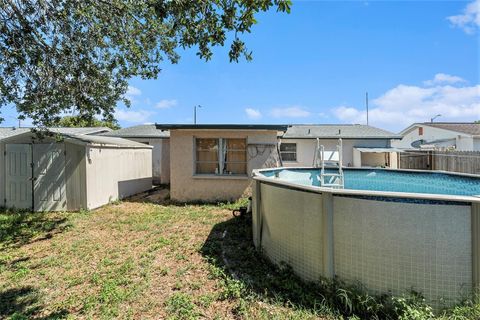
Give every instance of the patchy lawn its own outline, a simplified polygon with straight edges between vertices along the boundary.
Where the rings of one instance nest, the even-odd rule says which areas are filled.
[[[250,220],[231,217],[231,205],[162,205],[149,203],[121,202],[91,212],[69,213],[0,213],[0,318],[23,319],[31,318],[44,319],[74,318],[189,319],[201,318],[212,319],[322,319],[339,318],[353,313],[362,318],[371,318],[372,312],[385,319],[393,316],[380,310],[378,301],[372,301],[359,294],[357,302],[352,298],[355,291],[346,293],[334,283],[321,286],[302,283],[286,269],[274,268],[252,248]],[[480,315],[479,305],[450,312],[462,319]],[[423,315],[424,310],[419,306],[418,314]],[[357,306],[362,303],[366,304],[361,309]]]

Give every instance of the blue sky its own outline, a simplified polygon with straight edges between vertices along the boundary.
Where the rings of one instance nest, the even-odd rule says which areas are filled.
[[[365,91],[370,92],[370,124],[393,131],[399,131],[413,121],[427,121],[436,114],[443,114],[438,120],[449,121],[471,121],[480,119],[480,51],[479,46],[480,0],[472,1],[401,1],[342,2],[294,1],[291,14],[281,14],[273,11],[258,15],[258,23],[251,34],[244,37],[254,56],[253,62],[228,63],[227,48],[217,48],[212,60],[207,62],[197,59],[194,50],[181,51],[182,58],[178,65],[164,64],[162,72],[156,80],[131,79],[129,96],[132,100],[132,108],[118,107],[117,117],[123,127],[143,123],[191,123],[193,119],[193,106],[198,104],[205,106],[198,111],[197,123],[365,123]],[[7,117],[5,124],[14,124],[16,120]]]

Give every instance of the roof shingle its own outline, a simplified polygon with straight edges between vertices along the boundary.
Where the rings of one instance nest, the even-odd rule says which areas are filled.
[[[401,139],[401,136],[388,131],[370,126],[355,124],[351,125],[345,124],[324,124],[320,125],[292,125],[283,136],[284,139],[304,139],[308,138],[315,139],[313,138],[336,139],[340,138],[345,139]]]
[[[120,129],[102,134],[104,136],[116,137],[129,138],[169,138],[169,131],[157,129],[154,124],[149,124],[147,125],[139,125]]]
[[[429,123],[424,123],[424,125],[458,132],[472,135],[476,136],[480,135],[480,123],[459,123],[447,122],[449,123],[443,122],[433,122],[435,123],[427,122]]]

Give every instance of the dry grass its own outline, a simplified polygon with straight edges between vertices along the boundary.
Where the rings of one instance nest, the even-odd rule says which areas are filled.
[[[213,254],[225,228],[215,229],[215,226],[232,223],[233,218],[228,207],[205,205],[184,206],[126,202],[110,205],[92,212],[70,213],[11,213],[1,214],[0,257],[0,318],[22,319],[27,318],[115,318],[148,319],[177,318],[181,319],[198,318],[269,318],[275,314],[286,319],[293,311],[280,305],[245,299],[242,291],[245,285],[226,274],[223,267]]]

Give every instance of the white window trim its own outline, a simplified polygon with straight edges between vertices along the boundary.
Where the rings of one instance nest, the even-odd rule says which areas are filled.
[[[230,177],[233,179],[243,178],[248,177],[249,166],[248,159],[248,140],[246,137],[232,138],[226,138],[204,137],[194,137],[194,144],[193,167],[193,177],[208,177],[212,178],[217,177],[227,178]],[[235,174],[223,173],[223,171],[227,162],[225,162],[222,153],[224,142],[229,139],[241,139],[245,140],[246,147],[245,150],[232,150],[235,151],[244,151],[247,160],[245,162],[241,161],[233,161],[229,163],[237,163],[246,165],[246,172],[241,174]],[[200,161],[203,162],[218,163],[219,173],[197,173],[197,161],[196,157],[197,151],[197,139],[214,139],[218,141],[218,162],[214,161]]]

